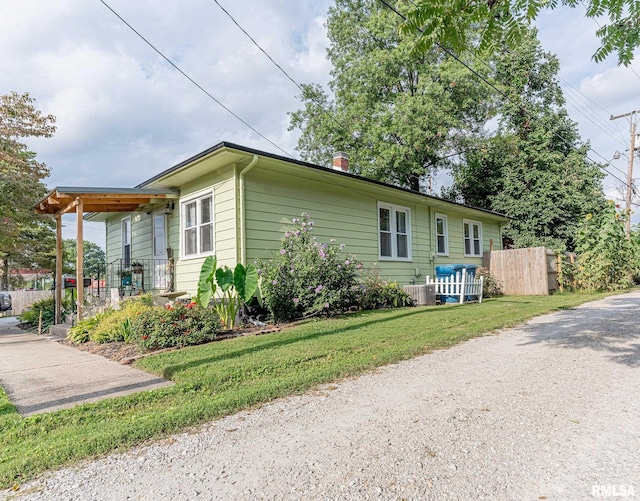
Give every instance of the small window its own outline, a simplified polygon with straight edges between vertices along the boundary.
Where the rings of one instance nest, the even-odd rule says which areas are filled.
[[[187,201],[182,204],[183,251],[183,256],[187,256],[191,257],[206,254],[211,254],[214,250],[214,229],[213,206],[213,195],[210,193]]]
[[[446,215],[436,214],[435,217],[436,234],[436,238],[437,254],[445,256],[449,254],[448,243],[448,230],[447,217]]]
[[[378,211],[379,243],[379,258],[382,260],[411,260],[410,217],[410,211],[408,208],[384,204],[378,204]]]
[[[131,264],[131,217],[123,218],[121,224],[122,234],[122,252],[123,268],[129,268]]]
[[[153,215],[152,222],[153,220],[153,254],[154,258],[162,258],[166,257],[166,215],[158,213]]]
[[[481,223],[473,221],[463,220],[464,236],[464,252],[465,256],[472,256],[477,257],[482,256],[482,242]]]

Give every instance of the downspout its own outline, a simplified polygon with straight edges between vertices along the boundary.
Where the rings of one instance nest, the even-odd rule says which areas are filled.
[[[240,216],[240,227],[241,225],[240,234],[240,262],[244,265],[246,265],[246,232],[245,209],[245,186],[244,179],[246,174],[254,167],[260,157],[254,154],[250,163],[240,172],[239,179],[239,194]]]

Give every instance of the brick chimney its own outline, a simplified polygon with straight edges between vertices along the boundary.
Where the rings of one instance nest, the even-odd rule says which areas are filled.
[[[349,155],[344,152],[335,152],[333,158],[333,169],[344,172],[349,172]]]

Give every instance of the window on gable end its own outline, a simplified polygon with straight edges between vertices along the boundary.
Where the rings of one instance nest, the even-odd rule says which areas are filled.
[[[213,194],[209,191],[208,193],[183,201],[181,205],[182,229],[182,255],[185,257],[196,257],[202,255],[208,255],[214,252],[214,225],[213,202]]]

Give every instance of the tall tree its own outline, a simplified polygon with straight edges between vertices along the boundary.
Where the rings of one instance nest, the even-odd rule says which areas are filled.
[[[2,224],[0,235],[0,270],[6,271],[13,261],[27,267],[42,267],[46,262],[46,250],[40,248],[41,252],[34,252],[35,247],[47,241],[43,233],[52,232],[50,221],[34,214],[33,205],[47,193],[43,180],[50,173],[45,164],[37,161],[35,153],[30,151],[20,139],[28,137],[51,137],[55,130],[55,118],[51,115],[44,116],[34,105],[35,100],[26,93],[21,95],[13,92],[0,97],[0,220]],[[6,287],[6,273],[0,273],[0,287]]]
[[[542,50],[534,31],[530,31],[517,51],[505,51],[497,62],[494,77],[504,91],[499,109],[498,129],[492,137],[486,140],[477,148],[465,154],[466,162],[454,172],[454,186],[445,195],[460,196],[465,203],[506,213],[515,218],[504,230],[517,246],[543,245],[558,249],[573,249],[576,228],[586,214],[598,212],[605,205],[601,185],[604,175],[600,167],[587,158],[588,144],[581,141],[576,124],[568,118],[562,91],[557,80],[559,64],[555,56]]]
[[[403,35],[399,31],[402,20],[375,0],[337,0],[336,5],[329,10],[327,25],[330,44],[327,55],[333,65],[331,83],[332,99],[317,85],[305,85],[302,97],[305,107],[291,114],[290,130],[298,128],[303,132],[297,145],[303,159],[330,165],[332,153],[341,150],[348,152],[353,170],[363,175],[418,191],[425,188],[427,178],[438,168],[449,166],[456,153],[467,148],[473,136],[479,134],[490,110],[490,98],[488,92],[469,71],[440,50],[434,49],[418,55],[412,50],[416,37]]]
[[[104,250],[94,242],[83,240],[83,268],[86,276],[95,276],[99,273],[104,273],[106,265],[106,255]],[[75,275],[76,271],[77,247],[77,239],[65,239],[63,242],[63,272]]]
[[[593,56],[596,61],[602,61],[610,54],[616,54],[619,64],[629,65],[634,56],[633,51],[640,46],[640,3],[636,0],[555,0],[551,1],[529,0],[488,0],[473,2],[466,0],[411,0],[412,8],[406,15],[405,33],[421,32],[419,47],[422,51],[427,51],[435,44],[441,44],[459,52],[465,51],[476,42],[470,34],[479,29],[482,34],[478,44],[481,49],[494,50],[498,49],[503,41],[507,42],[511,48],[516,49],[522,39],[527,37],[527,27],[539,14],[543,9],[553,9],[561,5],[572,7],[584,8],[586,17],[598,19],[600,27],[596,32],[602,43]],[[394,2],[387,2],[391,9]],[[606,15],[608,22],[601,22]]]

